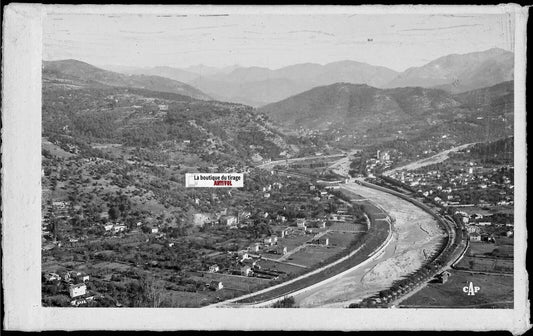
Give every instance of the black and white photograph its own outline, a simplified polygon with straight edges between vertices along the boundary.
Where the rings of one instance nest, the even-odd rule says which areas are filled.
[[[132,308],[205,308],[208,312],[287,312],[298,315],[321,307],[334,314],[402,312],[442,309],[460,314],[478,311],[511,313],[527,300],[525,263],[525,63],[523,27],[528,14],[520,7],[487,6],[486,10],[415,10],[395,11],[323,7],[255,7],[177,6],[163,10],[157,7],[49,6],[41,17],[39,73],[32,78],[40,93],[38,117],[40,168],[37,202],[32,203],[40,214],[40,223],[31,223],[39,233],[33,275],[39,275],[36,304],[44,311],[62,307],[70,311],[127,311]]]

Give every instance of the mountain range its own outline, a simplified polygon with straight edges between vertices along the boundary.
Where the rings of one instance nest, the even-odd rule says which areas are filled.
[[[281,101],[259,108],[258,112],[263,113],[276,124],[282,125],[286,131],[303,130],[317,130],[341,135],[350,134],[356,137],[371,137],[375,136],[380,138],[417,136],[434,127],[445,129],[452,122],[455,127],[462,126],[455,135],[460,136],[480,134],[484,127],[490,127],[494,136],[501,133],[512,133],[513,97],[513,80],[489,87],[458,94],[453,94],[444,90],[418,87],[409,87],[381,89],[362,84],[340,83],[315,88]]]
[[[295,151],[287,142],[287,137],[268,124],[262,116],[257,115],[252,107],[239,104],[192,98],[184,94],[180,94],[130,86],[131,82],[120,82],[115,75],[106,71],[97,71],[81,62],[66,62],[70,65],[75,65],[68,72],[63,64],[59,63],[59,71],[46,65],[42,80],[42,123],[44,136],[60,136],[66,140],[88,148],[90,143],[116,143],[147,149],[157,158],[187,157],[191,165],[204,167],[223,162],[231,165],[263,157],[274,157],[282,151]]]
[[[409,68],[401,73],[388,68],[349,60],[330,63],[325,65],[310,63],[297,64],[273,70],[265,67],[241,67],[233,66],[220,69],[203,66],[197,66],[180,69],[173,67],[134,68],[114,67],[117,71],[133,74],[157,75],[186,83],[203,91],[218,100],[241,103],[257,107],[276,102],[318,86],[322,86],[342,82],[367,85],[379,88],[389,88],[415,86],[427,88],[439,88],[452,93],[459,93],[490,86],[513,79],[514,53],[501,49],[493,48],[485,51],[462,54],[453,54],[438,58],[422,66]]]
[[[453,54],[439,58],[423,66],[410,68],[400,74],[385,86],[391,88],[413,86],[441,88],[449,92],[456,93],[464,92],[493,85],[501,82],[508,81],[513,79],[514,62],[514,54],[510,52],[497,48],[493,48],[483,52],[477,52],[461,55]]]
[[[50,79],[55,78],[63,80],[71,80],[89,85],[101,85],[117,87],[127,87],[162,92],[174,93],[202,100],[211,100],[212,98],[201,91],[185,83],[164,77],[151,75],[131,75],[119,73],[102,69],[81,61],[69,59],[70,60],[47,61],[43,61],[43,77]]]
[[[289,148],[289,143],[299,137],[286,136],[288,130],[293,136],[295,131],[312,136],[318,131],[330,141],[342,138],[343,145],[380,143],[396,139],[420,141],[422,148],[427,140],[445,137],[453,138],[455,143],[473,142],[483,138],[499,138],[513,133],[513,80],[455,94],[442,88],[404,87],[384,88],[346,82],[317,86],[274,103],[255,109],[249,106],[212,100],[204,101],[210,97],[188,84],[155,75],[127,75],[101,69],[80,61],[66,60],[43,63],[43,128],[50,132],[62,132],[65,126],[80,135],[92,138],[112,139],[128,144],[151,144],[178,139],[203,141],[205,137],[218,139],[220,156],[224,154],[224,144],[231,144],[233,160],[240,151],[248,158],[258,155],[272,157]],[[352,62],[340,62],[328,67],[333,70],[327,74],[317,70],[315,63],[283,68],[283,76],[300,77],[302,81],[311,82],[319,78],[330,80],[335,68],[352,68],[370,79],[371,72],[380,73],[373,80],[380,78],[382,83],[395,74],[383,69],[378,69]],[[270,70],[258,67],[253,69],[237,69],[213,75],[237,83],[268,75]],[[291,88],[291,80],[270,77],[262,82],[249,82],[242,87],[258,91],[263,82],[277,81],[279,87]],[[159,104],[168,105],[168,112],[160,111]],[[493,74],[503,73],[502,68],[492,69]],[[487,75],[489,79],[502,79],[497,76]],[[481,68],[489,66],[486,59]]]

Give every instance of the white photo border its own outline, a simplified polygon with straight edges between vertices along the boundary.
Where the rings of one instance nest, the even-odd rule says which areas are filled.
[[[3,29],[2,108],[2,230],[3,266],[2,273],[5,314],[3,323],[5,329],[30,331],[41,330],[343,330],[508,330],[515,334],[524,333],[529,327],[528,275],[525,266],[527,241],[526,220],[526,122],[525,99],[526,37],[527,9],[513,4],[492,6],[215,6],[82,5],[11,4],[5,7]],[[42,27],[45,16],[52,13],[107,14],[168,14],[174,12],[196,14],[217,14],[221,13],[244,14],[362,14],[507,14],[515,17],[515,74],[514,78],[515,116],[515,238],[514,309],[336,309],[332,308],[292,309],[244,309],[224,308],[49,308],[41,306],[41,242],[40,238],[41,206],[41,93]]]

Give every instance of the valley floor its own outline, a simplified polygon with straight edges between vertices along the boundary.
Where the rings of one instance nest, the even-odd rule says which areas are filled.
[[[442,234],[436,222],[430,215],[414,205],[393,195],[353,183],[344,186],[347,190],[352,191],[371,201],[385,209],[390,215],[396,219],[393,229],[394,233],[392,240],[379,257],[362,267],[358,267],[338,278],[321,286],[295,296],[295,305],[302,307],[346,307],[350,304],[377,293],[389,287],[393,282],[414,271],[421,266],[423,262],[436,248],[442,238]]]

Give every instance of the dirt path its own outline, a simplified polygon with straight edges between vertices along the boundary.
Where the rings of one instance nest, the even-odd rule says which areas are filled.
[[[428,213],[408,202],[390,194],[356,184],[345,184],[346,188],[379,205],[395,218],[393,240],[382,253],[383,254],[363,267],[358,268],[331,282],[295,296],[296,304],[302,307],[345,307],[364,298],[387,288],[396,280],[414,271],[421,266],[424,260],[437,246],[443,235],[436,222]]]

